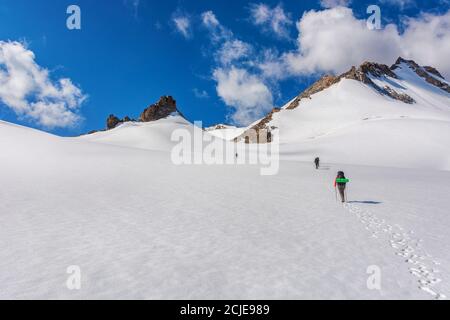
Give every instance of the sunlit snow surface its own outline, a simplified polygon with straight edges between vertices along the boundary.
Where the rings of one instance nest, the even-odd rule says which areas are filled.
[[[285,110],[274,116],[273,124],[277,124],[281,145],[280,172],[272,176],[261,176],[258,165],[194,165],[176,166],[171,161],[171,133],[177,129],[193,130],[193,126],[181,117],[172,117],[148,124],[130,123],[110,131],[77,138],[62,138],[0,121],[0,298],[115,299],[385,299],[433,299],[450,297],[450,149],[450,98],[445,92],[436,90],[404,69],[398,82],[418,103],[410,105],[394,101],[355,81],[346,80],[304,102],[294,111]],[[349,204],[344,206],[336,201],[332,182],[337,170],[344,170],[351,181],[348,187]],[[66,286],[68,266],[81,267],[81,290],[69,290]],[[373,265],[381,271],[381,290],[370,290],[367,285]],[[324,163],[320,171],[313,169],[312,159],[319,155]]]

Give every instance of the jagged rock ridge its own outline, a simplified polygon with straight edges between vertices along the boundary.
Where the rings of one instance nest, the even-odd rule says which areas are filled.
[[[138,121],[140,122],[147,122],[156,121],[165,118],[174,113],[177,113],[181,116],[183,116],[179,110],[177,109],[176,100],[174,100],[172,96],[162,96],[157,103],[151,105],[142,112]],[[92,134],[101,131],[109,130],[113,129],[122,124],[128,122],[135,122],[138,120],[132,119],[128,116],[127,116],[122,119],[119,118],[113,114],[110,114],[106,121],[106,130],[92,130],[87,134]]]
[[[435,77],[429,75],[432,74],[444,80],[446,79],[441,75],[439,71],[433,67],[428,66],[422,67],[412,60],[407,60],[400,57],[396,62],[390,69],[394,70],[398,69],[402,63],[408,65],[416,74],[424,79],[429,83],[449,93],[450,93],[450,87],[447,83],[443,82]]]
[[[127,116],[125,117],[121,120],[117,117],[115,115],[111,114],[107,119],[106,124],[107,122],[107,130],[109,130],[113,129],[119,125],[127,122],[134,121]]]
[[[411,97],[405,94],[400,94],[393,89],[387,86],[382,88],[377,85],[371,80],[371,76],[377,78],[390,77],[398,79],[398,76],[387,65],[370,62],[364,62],[359,68],[353,67],[345,73],[339,76],[326,75],[307,89],[292,102],[286,109],[294,109],[298,107],[302,99],[311,99],[311,96],[324,90],[339,82],[343,79],[350,79],[359,81],[372,87],[380,93],[388,96],[394,99],[402,101],[405,103],[411,104],[415,102]]]

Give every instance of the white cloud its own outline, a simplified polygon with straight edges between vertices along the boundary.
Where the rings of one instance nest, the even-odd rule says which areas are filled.
[[[214,78],[217,82],[217,93],[227,105],[234,107],[235,111],[232,115],[232,120],[237,123],[243,125],[247,125],[256,119],[261,117],[267,113],[273,106],[273,98],[269,89],[257,76],[249,74],[246,70],[232,67],[227,69],[219,68],[214,71]]]
[[[249,44],[237,39],[229,40],[224,42],[222,46],[218,51],[216,55],[220,63],[224,65],[227,65],[242,58],[246,57],[252,52],[252,48]]]
[[[228,29],[223,26],[212,11],[208,11],[201,14],[202,19],[202,24],[206,27],[209,32],[213,43],[217,43],[229,40],[234,37],[233,33]]]
[[[209,28],[215,28],[219,26],[220,24],[214,13],[212,11],[209,11],[202,13],[202,21],[205,26]]]
[[[252,49],[251,45],[235,38],[232,31],[222,25],[212,11],[207,11],[202,14],[202,22],[205,27],[209,31],[211,43],[215,48],[215,55],[216,61],[223,65],[227,65],[248,55]]]
[[[344,6],[344,7],[348,6],[351,2],[351,0],[320,0],[320,3],[322,7],[327,8],[332,8],[340,6]],[[396,0],[399,1],[403,1],[401,0]],[[393,0],[389,0],[387,1],[391,1]],[[404,1],[406,0],[402,0]]]
[[[288,27],[293,24],[289,14],[285,12],[282,6],[278,5],[272,9],[268,5],[260,3],[261,4],[252,4],[250,7],[251,18],[253,23],[258,26],[262,26],[272,32],[277,36],[281,38],[289,38],[289,31]]]
[[[203,99],[209,98],[209,94],[204,90],[199,90],[198,88],[194,88],[193,91],[194,94],[196,98]]]
[[[430,65],[437,68],[448,79],[450,79],[450,10],[445,15],[438,16],[427,14],[418,19],[407,19],[405,22],[407,27],[400,40],[399,46],[402,50],[402,56],[416,60],[419,64],[426,65]]]
[[[78,87],[74,85],[70,79],[65,78],[54,81],[50,78],[49,71],[36,63],[34,53],[26,48],[24,44],[17,42],[8,42],[0,41],[0,101],[19,116],[36,122],[40,125],[47,128],[66,127],[74,126],[81,118],[77,113],[81,105],[86,97]]]
[[[282,79],[292,74],[286,70],[286,64],[280,59],[277,51],[273,49],[265,49],[254,63],[254,64],[261,72],[263,78],[271,80],[278,80]]]
[[[179,10],[173,14],[172,17],[172,21],[176,29],[184,38],[189,39],[192,37],[191,23],[191,19],[188,15],[181,13]]]
[[[368,29],[365,20],[359,20],[355,18],[351,9],[342,7],[337,7],[332,9],[320,11],[310,11],[304,14],[297,26],[299,32],[298,45],[298,51],[286,54],[283,58],[290,71],[294,73],[307,74],[318,72],[342,72],[354,64],[359,64],[366,60],[371,60],[381,62],[385,61],[387,56],[391,62],[398,53],[397,41],[398,35],[397,28],[392,25],[381,31],[372,31]]]
[[[223,101],[232,111],[231,118],[234,123],[245,126],[263,115],[273,107],[273,97],[268,87],[264,82],[262,78],[243,67],[248,61],[253,49],[251,45],[236,38],[230,30],[222,25],[211,10],[202,14],[202,23],[209,31],[211,41],[215,50],[214,54],[217,65],[213,72],[213,78],[217,84],[216,89],[218,95]]]
[[[316,72],[330,72],[339,73],[344,71],[367,60],[390,64],[399,56],[416,60],[419,64],[426,64],[434,66],[443,72],[446,76],[450,76],[450,30],[450,11],[440,16],[426,14],[416,18],[409,18],[403,21],[406,30],[401,34],[396,25],[390,24],[381,30],[368,30],[365,20],[360,20],[355,17],[351,9],[342,7],[337,7],[332,9],[320,11],[310,11],[305,13],[297,25],[299,33],[297,51],[286,53],[280,58],[276,66],[292,75],[309,74]]]

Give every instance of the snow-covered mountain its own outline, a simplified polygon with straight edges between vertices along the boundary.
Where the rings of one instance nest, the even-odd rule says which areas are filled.
[[[309,161],[318,155],[331,162],[404,167],[423,167],[450,170],[450,85],[433,67],[422,67],[414,62],[399,58],[392,67],[368,62],[339,76],[325,76],[297,97],[280,109],[275,109],[267,116],[248,128],[259,131],[268,130],[274,135],[278,135],[281,145],[281,153],[284,158]],[[245,131],[238,139],[242,141],[249,131]]]

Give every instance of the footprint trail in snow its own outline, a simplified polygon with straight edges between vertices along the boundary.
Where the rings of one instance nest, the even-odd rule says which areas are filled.
[[[434,286],[443,281],[438,276],[440,271],[436,268],[441,264],[438,261],[434,260],[432,256],[426,253],[423,247],[423,240],[415,237],[413,231],[406,232],[400,225],[391,225],[384,220],[377,217],[370,211],[362,209],[357,206],[348,203],[344,205],[351,213],[356,215],[358,219],[372,235],[373,238],[382,239],[387,237],[390,245],[395,251],[396,255],[404,259],[405,263],[409,264],[409,270],[410,274],[418,278],[418,287],[432,296],[436,299],[447,299],[446,295],[436,290]]]

